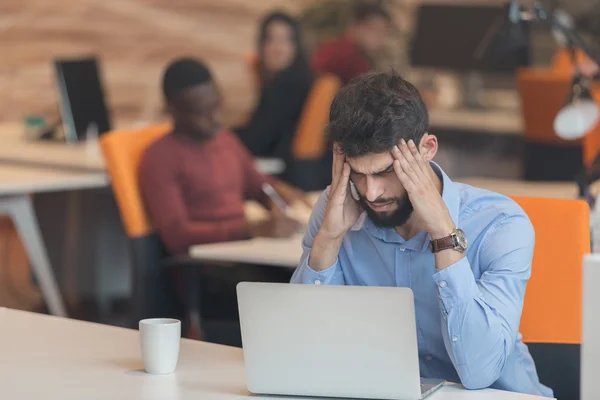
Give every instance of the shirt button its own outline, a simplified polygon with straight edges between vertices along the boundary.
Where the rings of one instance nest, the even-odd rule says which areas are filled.
[[[427,356],[425,357],[426,361],[431,361],[432,359],[432,357],[431,356]]]
[[[453,342],[457,342],[458,339],[457,336],[453,336],[452,339]]]
[[[445,288],[447,286],[447,282],[445,281],[441,281],[439,284],[440,287]]]
[[[320,285],[321,283],[322,282],[318,279],[317,278],[314,282],[315,285]]]
[[[405,248],[404,247],[400,247],[399,250],[403,252],[405,251]]]

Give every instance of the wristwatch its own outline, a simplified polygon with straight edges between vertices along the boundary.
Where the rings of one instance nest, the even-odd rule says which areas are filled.
[[[464,232],[460,229],[456,228],[451,232],[449,236],[438,239],[431,240],[430,245],[431,250],[434,254],[443,250],[451,249],[463,253],[467,248],[468,244],[466,236]]]

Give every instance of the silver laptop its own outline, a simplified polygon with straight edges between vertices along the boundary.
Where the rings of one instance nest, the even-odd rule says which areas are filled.
[[[420,400],[443,385],[443,380],[420,380],[413,292],[406,288],[309,285],[242,282],[237,287],[238,300],[248,391],[256,394],[407,400]]]

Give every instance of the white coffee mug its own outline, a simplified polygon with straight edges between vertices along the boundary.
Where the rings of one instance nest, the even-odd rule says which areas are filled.
[[[178,361],[181,333],[181,322],[176,319],[157,318],[153,319],[144,319],[139,322],[139,327],[141,342],[141,350],[145,371],[150,374],[169,374],[174,372]]]

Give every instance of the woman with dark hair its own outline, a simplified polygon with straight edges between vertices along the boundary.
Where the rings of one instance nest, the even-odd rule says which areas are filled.
[[[257,70],[260,86],[260,95],[258,104],[246,126],[234,129],[242,141],[254,156],[279,158],[285,161],[289,167],[291,163],[291,146],[297,123],[312,82],[311,72],[302,49],[300,28],[296,19],[282,12],[274,12],[267,15],[261,23],[258,40],[258,53]]]

